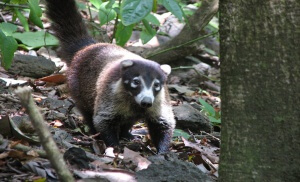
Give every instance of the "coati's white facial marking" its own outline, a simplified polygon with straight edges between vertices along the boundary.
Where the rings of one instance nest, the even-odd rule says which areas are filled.
[[[129,83],[129,80],[125,80],[124,83],[127,84]]]
[[[147,85],[145,82],[145,81],[142,76],[138,76],[140,77],[135,77],[132,82],[131,85],[132,88],[137,88],[139,85],[141,88],[141,90],[139,94],[134,97],[136,102],[141,106],[146,108],[147,107],[151,107],[154,101],[155,97],[153,91],[153,89],[158,92],[161,88],[160,82],[158,79],[154,79],[151,84],[150,87],[147,87]]]
[[[153,86],[156,91],[159,91],[161,89],[160,82],[159,80],[155,79],[153,83]]]
[[[130,86],[133,88],[137,88],[140,84],[141,82],[139,77],[135,77],[135,79],[134,77]]]

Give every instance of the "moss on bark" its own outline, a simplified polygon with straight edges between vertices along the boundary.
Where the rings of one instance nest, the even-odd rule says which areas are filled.
[[[222,138],[220,168],[220,181],[296,181],[300,179],[300,172],[299,168],[300,160],[300,115],[299,110],[300,106],[300,47],[300,26],[299,15],[300,4],[295,0],[269,1],[245,0],[225,0],[220,2],[220,15],[221,63],[222,131]]]

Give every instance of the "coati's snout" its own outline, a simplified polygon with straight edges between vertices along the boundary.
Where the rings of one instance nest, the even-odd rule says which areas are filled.
[[[134,97],[135,102],[142,108],[148,108],[152,106],[158,93],[162,90],[166,81],[167,77],[171,70],[170,65],[160,65],[154,62],[147,62],[140,60],[126,60],[121,62],[122,68],[122,78],[124,86],[126,90],[130,95]]]

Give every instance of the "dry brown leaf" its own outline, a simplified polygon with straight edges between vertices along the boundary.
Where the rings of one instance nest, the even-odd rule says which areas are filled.
[[[151,163],[150,161],[143,157],[137,152],[135,152],[125,147],[124,150],[124,161],[131,161],[138,167],[135,170],[137,171],[148,168],[148,167]]]
[[[61,84],[66,82],[66,76],[62,74],[55,74],[57,75],[52,75],[44,77],[39,79],[39,81],[43,81],[52,83]]]
[[[9,153],[8,152],[4,152],[0,154],[0,159],[3,159],[8,157],[9,155]],[[0,164],[0,166],[1,166],[1,165]]]

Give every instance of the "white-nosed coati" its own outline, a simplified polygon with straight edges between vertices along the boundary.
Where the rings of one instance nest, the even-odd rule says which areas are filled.
[[[92,123],[94,128],[105,142],[107,146],[119,146],[119,137],[133,138],[129,131],[133,125],[138,120],[144,120],[147,124],[152,141],[156,147],[158,152],[164,152],[168,151],[175,123],[173,112],[170,103],[168,91],[166,85],[167,76],[171,70],[170,66],[166,65],[159,65],[158,63],[145,59],[118,46],[106,43],[98,43],[89,36],[82,18],[76,7],[75,0],[46,0],[47,15],[52,21],[52,28],[60,42],[62,59],[65,60],[69,68],[67,74],[68,84],[72,96],[86,121]]]

